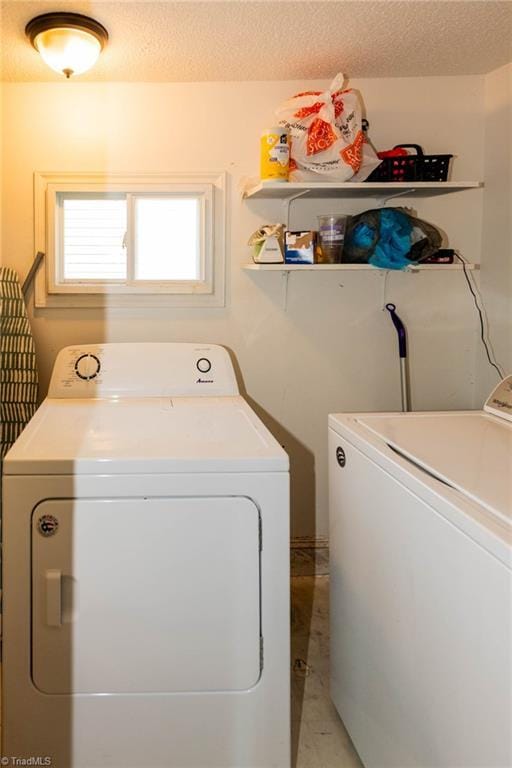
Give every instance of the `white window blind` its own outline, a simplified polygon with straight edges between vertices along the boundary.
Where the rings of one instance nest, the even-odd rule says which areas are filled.
[[[62,198],[62,221],[63,241],[62,245],[63,277],[65,281],[92,280],[125,280],[127,276],[126,232],[127,228],[127,208],[126,199],[90,198],[92,197],[79,198],[74,196]]]

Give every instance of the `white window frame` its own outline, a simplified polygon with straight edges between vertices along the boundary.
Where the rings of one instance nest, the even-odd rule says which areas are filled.
[[[225,306],[225,257],[226,175],[222,173],[189,173],[185,174],[141,173],[49,173],[37,172],[34,176],[35,217],[35,251],[45,252],[45,269],[40,269],[36,279],[35,300],[36,307],[153,307],[157,306],[206,307]],[[200,279],[171,281],[65,280],[63,274],[62,229],[63,225],[62,208],[59,204],[60,193],[67,192],[90,194],[108,192],[125,194],[132,215],[135,196],[153,197],[192,196],[200,200]],[[128,258],[134,259],[133,241],[127,249]]]

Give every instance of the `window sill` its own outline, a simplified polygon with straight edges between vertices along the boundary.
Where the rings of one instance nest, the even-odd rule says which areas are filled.
[[[43,300],[39,299],[36,303],[36,308],[89,308],[94,309],[109,308],[194,308],[223,307],[225,303],[223,294],[203,293],[188,294],[140,293],[123,294],[117,293],[71,293],[45,294]]]

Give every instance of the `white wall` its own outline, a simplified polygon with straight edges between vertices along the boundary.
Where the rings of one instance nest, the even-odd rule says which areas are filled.
[[[414,408],[464,408],[473,406],[476,332],[474,313],[460,272],[408,274],[360,273],[292,274],[287,283],[280,273],[246,273],[240,267],[250,259],[246,239],[261,223],[282,218],[279,203],[266,201],[241,202],[238,190],[240,179],[257,173],[259,132],[273,119],[273,108],[294,92],[323,85],[315,82],[162,84],[86,84],[64,82],[53,84],[5,84],[3,132],[3,232],[4,260],[25,275],[33,257],[33,171],[92,170],[227,170],[230,176],[229,244],[227,274],[227,306],[221,309],[127,310],[35,310],[33,321],[44,389],[57,351],[66,344],[80,342],[146,340],[200,340],[225,344],[236,357],[249,398],[292,457],[293,535],[327,534],[326,479],[326,416],[333,411],[398,409],[400,401],[395,332],[382,308],[385,299],[395,301],[409,328]],[[398,141],[415,141],[431,152],[456,151],[453,179],[481,179],[483,168],[483,77],[364,80],[352,83],[364,93],[374,143],[385,149]],[[438,224],[449,234],[450,245],[460,248],[470,260],[478,260],[481,237],[481,191],[472,191],[413,201],[418,213]],[[375,200],[298,202],[294,210],[292,226],[314,226],[316,214],[333,210],[360,211],[375,205]]]
[[[512,373],[512,63],[487,74],[484,85],[485,132],[484,141],[484,154],[486,191],[484,196],[482,242],[482,270],[481,275],[482,291],[487,311],[490,333],[497,360],[507,373]],[[478,387],[479,399],[483,401],[497,381],[497,375],[489,365],[480,344],[478,350]]]

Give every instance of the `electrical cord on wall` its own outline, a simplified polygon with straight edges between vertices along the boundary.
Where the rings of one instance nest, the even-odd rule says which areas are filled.
[[[467,263],[463,257],[456,251],[454,251],[455,255],[462,265],[465,278],[470,292],[473,298],[474,303],[478,313],[480,328],[480,337],[485,350],[488,362],[496,371],[501,379],[505,378],[504,370],[498,363],[492,351],[492,346],[489,339],[489,335],[484,318],[485,311],[482,297],[474,280],[471,280],[467,267]]]

